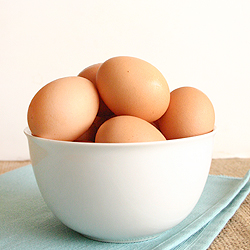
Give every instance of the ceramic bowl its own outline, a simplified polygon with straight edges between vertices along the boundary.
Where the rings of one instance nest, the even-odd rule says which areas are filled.
[[[164,141],[136,143],[92,143],[57,141],[32,136],[27,127],[24,131],[28,139],[31,161],[38,186],[47,205],[58,219],[68,227],[92,239],[109,242],[133,242],[145,240],[154,237],[178,224],[188,216],[198,201],[204,188],[209,172],[212,156],[214,137],[216,130],[206,134],[187,138]]]

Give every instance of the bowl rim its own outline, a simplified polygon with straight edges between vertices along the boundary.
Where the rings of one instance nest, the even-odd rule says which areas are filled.
[[[88,142],[68,141],[56,140],[44,138],[32,135],[31,131],[30,131],[29,127],[25,127],[24,131],[23,131],[26,136],[41,141],[46,141],[51,143],[62,144],[77,145],[86,146],[95,147],[99,146],[104,147],[124,147],[139,146],[153,145],[170,144],[174,144],[184,142],[192,141],[208,137],[213,137],[217,132],[218,129],[215,125],[213,130],[207,133],[199,135],[188,137],[183,138],[173,139],[162,141],[139,142],[119,143],[102,143]]]

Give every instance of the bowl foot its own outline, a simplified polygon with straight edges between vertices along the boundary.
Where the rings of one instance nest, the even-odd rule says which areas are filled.
[[[103,242],[110,243],[116,243],[120,244],[129,243],[133,243],[145,241],[153,239],[158,237],[161,233],[158,234],[144,237],[133,238],[117,239],[118,240],[110,239],[106,239],[95,237],[90,236],[88,235],[84,235],[83,233],[83,236],[92,240]]]

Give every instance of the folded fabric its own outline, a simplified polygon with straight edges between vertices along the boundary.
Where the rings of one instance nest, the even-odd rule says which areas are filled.
[[[27,249],[97,249],[117,249],[121,250],[136,249],[165,249],[180,250],[185,249],[200,250],[207,249],[217,235],[233,215],[250,192],[250,171],[246,174],[244,178],[237,178],[222,176],[217,176],[209,175],[207,182],[201,197],[195,208],[185,220],[173,228],[163,233],[158,237],[150,240],[136,243],[127,243],[123,244],[98,242],[87,238],[80,234],[68,228],[57,219],[48,208],[44,202],[37,186],[31,165],[29,165],[4,174],[0,176],[0,249]]]

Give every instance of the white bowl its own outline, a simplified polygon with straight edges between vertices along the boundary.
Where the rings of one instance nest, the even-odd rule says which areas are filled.
[[[190,214],[200,197],[207,179],[211,163],[214,137],[216,130],[206,134],[187,138],[156,142],[130,143],[91,143],[56,141],[32,136],[28,128],[24,131],[28,139],[31,161],[38,186],[47,205],[58,219],[70,228],[90,238],[108,242],[132,242],[144,240],[154,237],[178,224]]]

